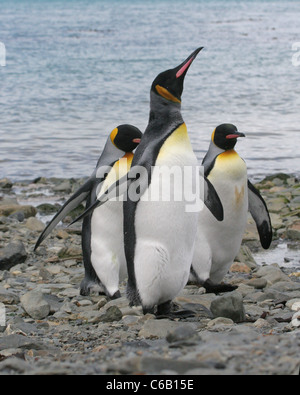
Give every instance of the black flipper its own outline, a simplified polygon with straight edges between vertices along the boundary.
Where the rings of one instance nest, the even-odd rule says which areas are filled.
[[[268,209],[266,204],[264,200],[257,189],[253,186],[249,180],[248,181],[249,207],[249,210],[252,216],[256,223],[257,228],[260,238],[261,244],[264,249],[268,249],[271,245],[273,233],[272,232],[272,228],[271,221]]]
[[[218,221],[223,221],[224,219],[224,211],[223,206],[219,197],[214,187],[210,181],[208,180],[206,176],[204,176],[205,186],[205,197],[204,202],[206,206],[211,212]]]
[[[107,189],[102,195],[98,197],[96,201],[90,206],[78,217],[68,226],[70,226],[84,218],[93,212],[96,208],[101,206],[109,200],[113,198],[117,198],[121,196],[121,193],[118,192],[118,188],[120,192],[121,186],[123,189],[124,185],[124,184],[128,182],[128,174],[118,180]]]
[[[76,191],[73,195],[64,205],[54,217],[51,221],[47,226],[40,236],[35,246],[34,252],[47,237],[57,225],[60,221],[64,219],[69,213],[77,207],[85,200],[86,200],[92,189],[94,185],[94,178],[90,177],[85,184]]]

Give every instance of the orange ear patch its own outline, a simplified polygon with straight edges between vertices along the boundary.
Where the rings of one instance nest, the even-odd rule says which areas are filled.
[[[110,136],[111,142],[115,145],[114,141],[118,133],[118,128],[116,128],[111,132]]]
[[[160,86],[161,85],[156,85],[156,87],[155,87],[160,96],[161,96],[170,101],[178,103],[181,103],[181,101],[173,95],[166,89]]]

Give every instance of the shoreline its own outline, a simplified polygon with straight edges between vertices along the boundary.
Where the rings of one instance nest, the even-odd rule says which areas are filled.
[[[129,308],[125,293],[125,283],[121,287],[122,298],[111,302],[106,297],[95,295],[85,297],[79,296],[79,285],[84,273],[81,253],[81,223],[67,229],[66,225],[80,212],[72,213],[62,226],[56,228],[35,254],[33,247],[46,222],[52,218],[64,200],[78,188],[84,179],[70,179],[40,178],[33,181],[12,182],[0,179],[0,311],[5,309],[5,325],[0,324],[0,374],[101,374],[105,375],[126,374],[156,374],[165,375],[184,374],[207,375],[298,374],[300,365],[299,349],[300,343],[300,182],[294,176],[274,174],[255,184],[264,197],[270,210],[274,229],[273,248],[264,254],[267,260],[270,254],[272,261],[265,264],[257,264],[255,257],[262,252],[254,222],[249,220],[241,251],[225,280],[239,287],[235,292],[220,295],[206,294],[203,289],[189,284],[174,301],[179,305],[196,311],[196,317],[182,321],[157,320],[151,315],[143,316],[140,308]],[[276,246],[287,245],[283,254],[276,256]]]
[[[87,178],[73,178],[39,177],[33,180],[11,181],[6,178],[0,179],[0,217],[6,216],[11,219],[18,219],[21,225],[30,217],[34,217],[45,224],[50,221],[65,201],[84,183]],[[292,250],[297,250],[298,241],[300,244],[300,226],[297,221],[300,221],[300,181],[293,175],[289,175],[281,173],[275,173],[254,184],[259,189],[267,204],[269,209],[273,227],[273,242],[271,248],[272,249],[281,243],[286,243]],[[248,224],[244,237],[243,243],[248,246],[254,254],[265,251],[260,246],[259,239],[255,224],[249,213]],[[78,216],[84,209],[83,203],[79,208],[73,211],[70,216],[63,221],[66,225]],[[81,227],[81,224],[76,224],[78,233]],[[66,226],[59,224],[56,229],[60,229]],[[6,212],[3,212],[3,206],[6,206]]]

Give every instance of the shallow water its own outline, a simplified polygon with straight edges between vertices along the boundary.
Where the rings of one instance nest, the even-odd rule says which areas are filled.
[[[146,0],[124,1],[116,0],[58,1],[16,0],[12,2],[0,1],[0,41],[5,44],[7,52],[7,66],[0,68],[0,104],[1,108],[0,133],[0,176],[8,176],[14,180],[31,179],[39,176],[80,177],[89,175],[93,169],[109,132],[119,124],[132,122],[143,131],[147,125],[149,109],[149,92],[152,81],[159,72],[178,65],[197,47],[204,46],[205,50],[200,54],[187,75],[183,97],[183,112],[198,159],[203,159],[213,129],[220,123],[232,122],[248,136],[238,144],[238,152],[246,159],[251,179],[260,179],[265,175],[280,171],[300,175],[299,147],[300,68],[293,65],[293,44],[300,41],[299,29],[300,1],[246,1],[222,0],[202,1]]]
[[[253,254],[255,260],[257,264],[262,265],[266,265],[275,264],[275,263],[282,267],[293,268],[300,268],[299,247],[293,247],[288,243],[281,241],[275,248],[268,250],[264,250],[257,253]]]

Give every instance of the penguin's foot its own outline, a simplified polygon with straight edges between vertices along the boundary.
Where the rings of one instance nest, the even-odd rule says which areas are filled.
[[[230,292],[234,291],[239,287],[224,283],[220,284],[214,284],[209,280],[207,280],[203,285],[203,286],[206,290],[207,293],[214,293],[216,294]]]
[[[90,289],[86,288],[81,288],[80,291],[80,295],[83,296],[89,296],[90,294]]]
[[[197,314],[193,311],[189,310],[177,310],[177,306],[175,305],[170,301],[167,302],[157,306],[156,318],[159,319],[167,318],[172,320],[175,319],[183,319],[193,317]]]
[[[106,296],[108,295],[104,292],[102,291],[94,290],[96,289],[92,287],[90,288],[80,288],[80,295],[83,296],[89,296],[92,294],[90,293],[95,294],[96,294],[100,296]]]
[[[92,294],[102,296],[106,296],[112,300],[116,299],[121,298],[121,294],[119,290],[117,291],[112,295],[105,288],[102,283],[91,280],[84,279],[81,284],[80,287],[80,295],[83,296],[89,296]]]
[[[117,291],[114,295],[110,296],[110,299],[115,300],[121,298],[121,295],[120,291]]]
[[[131,307],[135,306],[139,306],[142,304],[140,298],[139,294],[135,286],[130,284],[130,282],[128,282],[127,287],[126,294],[127,292],[127,297],[129,301],[129,306]]]
[[[80,288],[80,295],[83,296],[90,296],[91,294],[102,295],[107,295],[101,283],[98,279],[94,279],[87,277],[86,276],[82,282],[81,281]]]
[[[82,284],[81,283],[80,290],[80,295],[83,296],[90,296],[91,294],[92,293],[99,294],[102,292],[99,290],[99,286],[100,285],[92,283],[94,284],[89,283],[88,285]],[[104,295],[106,294],[104,293],[103,293]]]
[[[170,312],[169,314],[163,315],[157,315],[156,318],[159,319],[167,318],[172,320],[177,319],[185,319],[195,317],[196,313],[194,311],[190,310],[181,310],[174,312]]]
[[[144,308],[143,306],[143,313],[144,315],[149,314],[155,315],[153,314],[155,314],[154,309],[154,307],[150,308]]]

